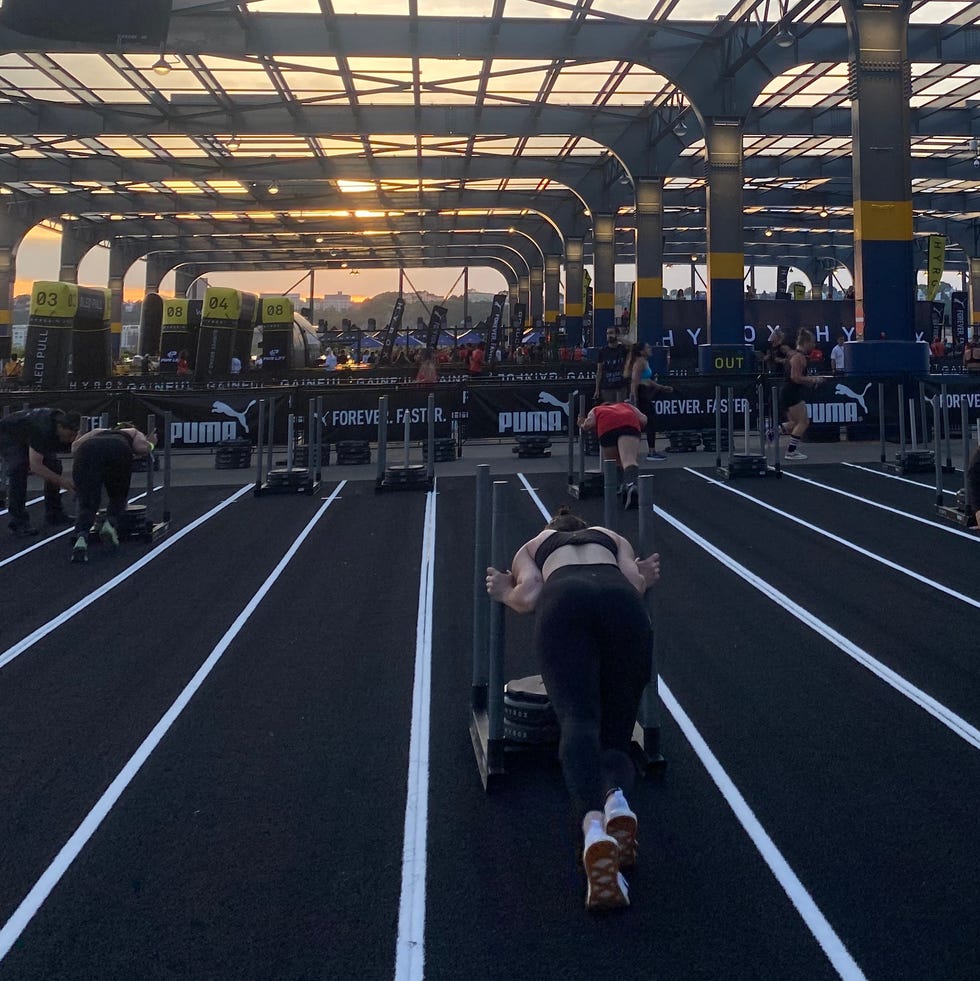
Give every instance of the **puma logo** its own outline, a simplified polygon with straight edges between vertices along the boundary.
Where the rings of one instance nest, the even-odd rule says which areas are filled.
[[[538,404],[549,404],[564,411],[567,416],[568,413],[568,404],[560,401],[550,393],[544,391],[540,391],[538,399]]]
[[[865,399],[866,394],[873,384],[869,381],[860,395],[847,386],[839,383],[836,385],[835,394],[846,396],[856,401],[861,407],[863,411],[867,414],[868,411]]]
[[[236,419],[242,427],[245,433],[250,432],[246,419],[247,412],[256,404],[256,400],[252,400],[242,412],[238,412],[226,403],[221,401],[214,401],[212,405],[212,413],[224,415]]]

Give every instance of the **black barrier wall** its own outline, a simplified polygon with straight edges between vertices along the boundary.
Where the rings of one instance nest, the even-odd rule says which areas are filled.
[[[277,439],[285,439],[285,419],[290,411],[305,418],[310,398],[322,397],[324,437],[332,442],[344,439],[376,440],[379,394],[389,395],[389,426],[400,427],[406,411],[411,412],[411,439],[426,438],[425,408],[430,387],[305,386],[268,388],[214,384],[206,388],[165,391],[134,383],[126,390],[3,393],[0,403],[13,409],[47,405],[93,415],[108,412],[113,423],[122,419],[144,419],[148,413],[173,412],[173,447],[211,448],[228,439],[248,439],[255,443],[258,399],[277,399]],[[504,385],[479,383],[436,387],[437,434],[445,437],[456,423],[466,439],[509,439],[528,434],[561,436],[569,424],[566,408],[570,394],[578,389],[590,397],[593,387],[555,379],[544,383]],[[814,390],[808,404],[813,423],[809,432],[813,440],[837,438],[843,429],[853,439],[877,439],[880,414],[877,379],[832,380]],[[652,402],[659,432],[714,429],[715,380],[672,378],[674,392]],[[965,403],[971,428],[980,420],[980,381],[937,376],[924,381],[927,398],[945,383],[952,432],[959,433],[960,405]],[[755,379],[721,379],[722,411],[727,413],[728,385],[732,386],[736,430],[741,428],[748,405],[750,426],[758,427],[755,411]],[[884,415],[888,437],[896,438],[898,403],[896,383],[884,383]],[[905,389],[919,411],[918,384]],[[931,420],[931,406],[926,402],[926,417]]]

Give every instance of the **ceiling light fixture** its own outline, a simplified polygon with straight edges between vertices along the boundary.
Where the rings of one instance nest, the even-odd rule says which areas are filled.
[[[795,43],[796,39],[794,35],[784,23],[781,23],[778,31],[774,39],[774,43],[781,48],[791,48]]]
[[[696,263],[698,260],[699,256],[696,254],[692,253],[690,257],[690,259],[692,263]]]
[[[765,237],[770,238],[774,236],[774,231],[771,226],[765,229],[764,234]]]
[[[240,147],[240,142],[238,138],[233,136],[227,141],[226,147],[229,151],[233,152],[237,151]]]
[[[269,185],[268,190],[269,195],[277,195],[280,191],[278,183],[274,181]]]
[[[679,117],[673,127],[674,134],[679,137],[683,137],[687,135],[688,129],[687,125],[683,117]]]
[[[172,66],[167,60],[165,55],[161,53],[157,61],[152,66],[152,71],[159,75],[164,76],[168,74],[172,71]]]
[[[829,211],[825,208],[821,208],[819,212],[819,217],[822,219],[826,219],[829,215]]]

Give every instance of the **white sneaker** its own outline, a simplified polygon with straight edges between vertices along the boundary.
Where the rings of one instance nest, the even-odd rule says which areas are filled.
[[[590,910],[619,908],[629,905],[628,888],[626,881],[619,871],[619,848],[616,839],[605,833],[597,822],[590,829],[586,836],[583,854],[583,862],[588,884],[586,908]]]
[[[800,461],[808,459],[807,455],[798,451],[786,452],[783,458],[788,461]]]
[[[630,808],[622,792],[618,790],[607,797],[604,809],[606,834],[616,839],[619,850],[619,868],[632,868],[635,863],[637,855],[637,818]]]

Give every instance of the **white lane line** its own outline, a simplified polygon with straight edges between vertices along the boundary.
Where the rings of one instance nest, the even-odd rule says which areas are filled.
[[[849,468],[858,470],[875,476],[889,479],[913,485],[920,488],[931,491],[935,494],[935,483],[930,484],[915,480],[895,474],[885,473],[866,466],[851,463],[844,461],[842,465]],[[942,494],[955,495],[956,491],[950,491],[940,487]]]
[[[658,690],[664,705],[675,720],[741,825],[821,948],[841,977],[847,981],[861,981],[865,976],[819,908],[754,814],[739,791],[662,678],[658,677]],[[551,515],[541,501],[534,495],[538,507],[547,522],[551,520]]]
[[[187,535],[245,494],[253,490],[253,485],[247,485],[184,528],[168,538],[146,555],[51,620],[44,624],[0,654],[0,669],[4,666],[107,593],[147,565]]]
[[[0,931],[0,963],[3,960],[41,906],[103,821],[132,780],[188,704],[262,600],[272,587],[336,495],[337,490],[322,505],[294,541],[283,557],[232,624],[195,674],[114,779]],[[253,490],[250,484],[245,490]]]
[[[781,592],[775,586],[759,577],[668,513],[655,505],[654,511],[669,524],[750,585],[809,627],[939,721],[956,735],[975,748],[980,749],[980,731],[940,702],[927,694]]]
[[[517,476],[524,486],[529,495],[535,503],[539,510],[545,517],[546,521],[552,520],[547,509],[536,492],[536,490],[530,486],[530,484],[523,473],[518,473]]]
[[[71,534],[74,529],[68,528],[61,532],[49,536],[0,561],[0,568],[21,558],[55,540]],[[147,496],[145,491],[140,494],[128,500],[129,504],[133,503],[141,498]],[[162,489],[162,486],[154,488],[155,491]]]
[[[704,767],[821,948],[840,976],[848,981],[857,981],[865,976],[812,897],[780,852],[746,801],[663,680],[658,678],[658,690],[665,706],[674,718]]]
[[[426,870],[431,681],[431,667],[437,494],[435,488],[427,494],[420,572],[413,696],[402,864],[402,869],[395,970],[395,981],[420,981],[424,976],[424,935],[426,904]]]
[[[980,610],[980,601],[941,584],[908,568],[891,561],[852,542],[758,499],[723,482],[716,480],[689,467],[683,468],[695,476],[755,504],[760,507],[805,528],[892,570],[905,575],[926,586],[934,589]]]
[[[810,478],[803,477],[784,468],[781,472],[783,475],[873,507],[928,526],[932,529],[959,536],[975,543],[980,542],[980,538],[973,534],[926,519],[880,503],[872,500],[817,481]]]
[[[43,493],[42,495],[33,499],[25,501],[25,508],[41,502],[45,500]],[[10,513],[8,508],[0,509],[0,516]],[[68,493],[68,492],[62,489],[58,491],[60,495]]]

